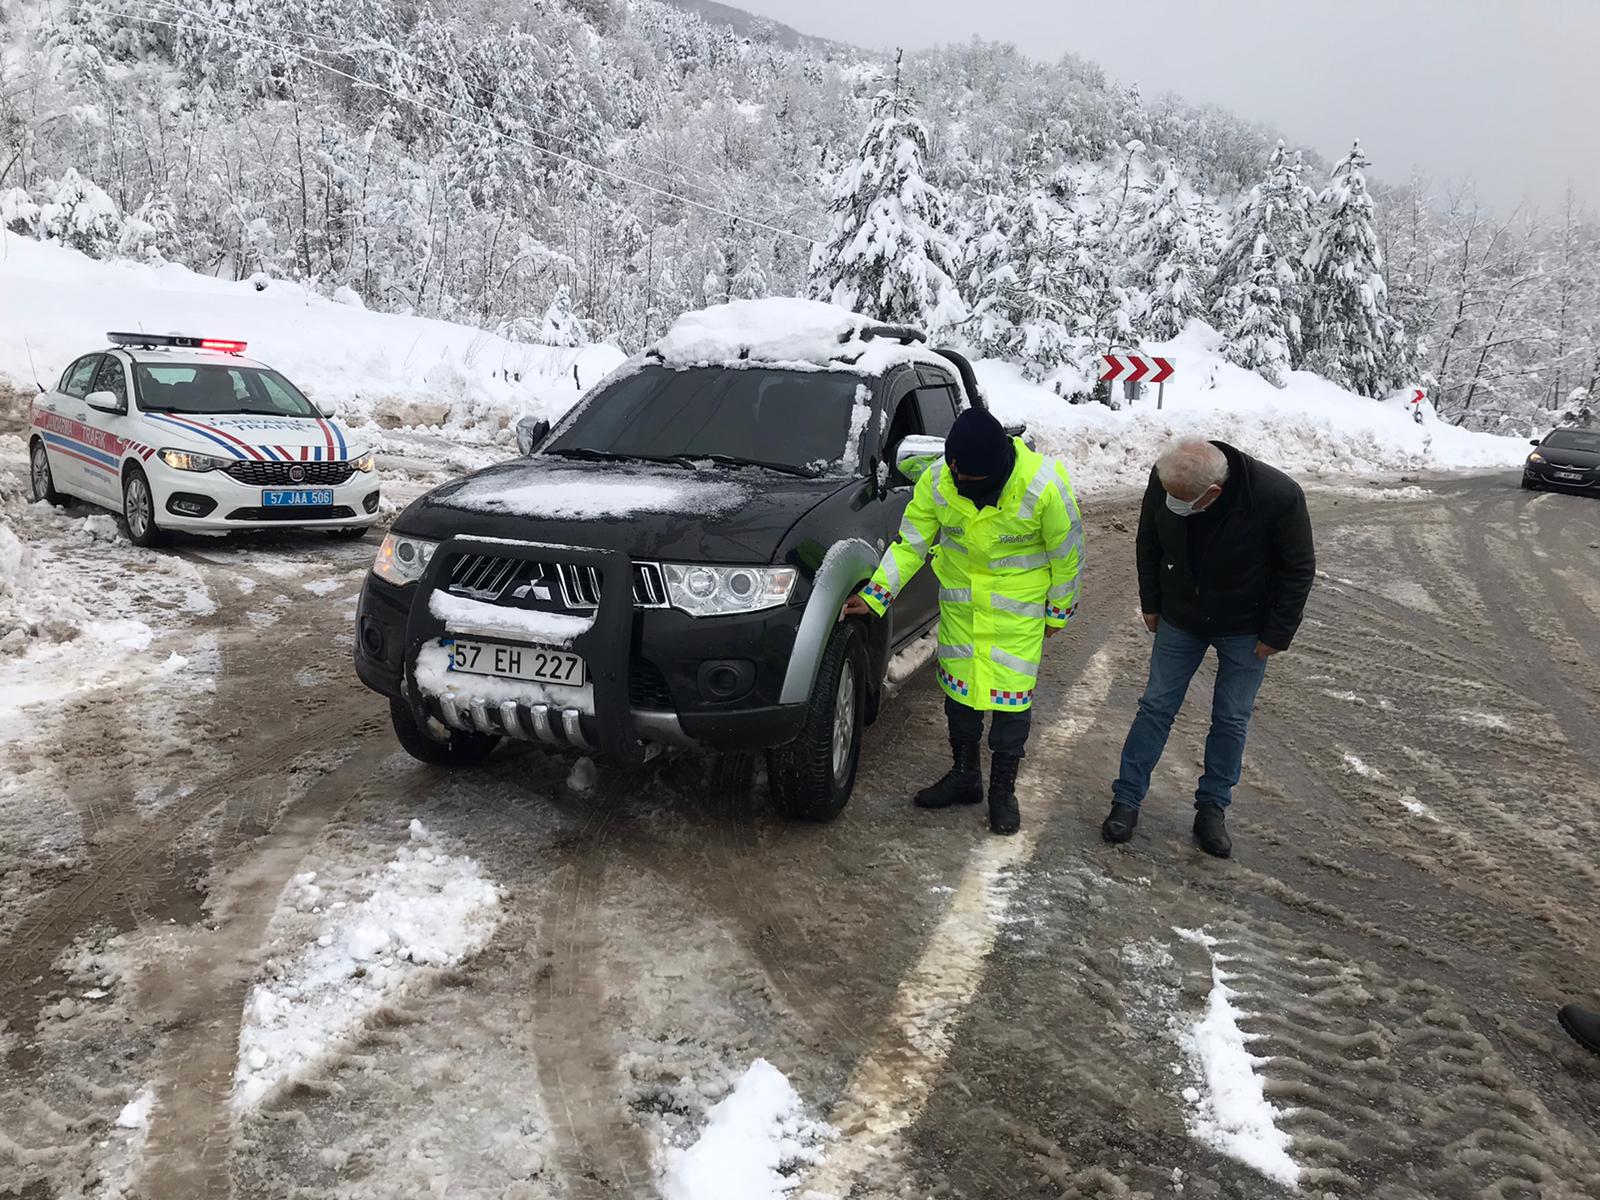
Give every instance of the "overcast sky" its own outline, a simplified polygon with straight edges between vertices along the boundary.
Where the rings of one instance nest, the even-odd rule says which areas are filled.
[[[1100,63],[1117,82],[1138,81],[1148,99],[1169,89],[1194,102],[1217,102],[1246,117],[1267,122],[1333,161],[1359,136],[1379,178],[1401,183],[1415,167],[1440,184],[1472,177],[1483,197],[1502,207],[1527,199],[1548,211],[1559,205],[1569,177],[1588,207],[1600,204],[1600,0],[1097,0],[922,0],[891,4],[876,0],[732,0],[743,8],[775,18],[801,31],[869,47],[921,47],[979,36],[1013,43],[1046,62],[1069,51]]]

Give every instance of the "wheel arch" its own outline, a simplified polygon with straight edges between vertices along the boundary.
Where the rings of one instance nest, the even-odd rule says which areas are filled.
[[[810,699],[818,669],[846,598],[874,573],[881,556],[866,540],[856,537],[838,542],[829,550],[816,574],[795,640],[779,698],[780,704],[800,704]],[[874,631],[869,627],[866,631],[870,653]],[[873,654],[872,667],[875,673],[880,665]]]

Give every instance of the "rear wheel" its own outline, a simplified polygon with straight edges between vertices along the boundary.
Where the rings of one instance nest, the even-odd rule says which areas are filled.
[[[148,480],[138,467],[131,467],[126,473],[123,483],[123,520],[129,540],[136,546],[147,548],[161,545],[165,536],[156,523],[153,497]]]
[[[415,759],[433,765],[448,767],[462,767],[476,764],[494,750],[501,740],[500,736],[455,730],[430,719],[427,730],[419,726],[410,705],[398,699],[390,699],[391,719],[394,731],[403,749]]]
[[[65,502],[65,497],[54,488],[53,479],[45,446],[42,440],[35,438],[30,448],[30,481],[32,498],[36,501],[44,501],[50,504],[59,506]]]
[[[865,640],[858,624],[848,623],[835,627],[819,668],[802,731],[795,741],[770,753],[769,779],[775,806],[784,817],[816,821],[830,821],[840,813],[851,796],[858,767],[866,701],[867,658]]]

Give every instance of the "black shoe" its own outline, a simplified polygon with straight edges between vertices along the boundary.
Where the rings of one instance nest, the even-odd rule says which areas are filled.
[[[1231,858],[1232,843],[1226,828],[1224,811],[1220,806],[1212,804],[1197,805],[1194,826],[1194,832],[1201,848],[1210,855],[1221,858]]]
[[[988,799],[990,828],[993,833],[1003,835],[1014,835],[1020,829],[1020,812],[1015,793],[1016,778],[1022,760],[1019,756],[1006,754],[993,754],[991,765],[991,776]]]
[[[1139,819],[1139,808],[1120,802],[1114,802],[1110,813],[1102,824],[1102,836],[1106,842],[1116,844],[1125,843],[1132,838]]]
[[[1592,1052],[1600,1054],[1600,1014],[1575,1004],[1569,1004],[1558,1010],[1558,1020],[1567,1033],[1577,1042]]]
[[[980,768],[979,743],[952,743],[953,767],[947,774],[934,784],[918,792],[914,799],[915,806],[934,809],[960,804],[976,804],[984,800],[982,775]]]

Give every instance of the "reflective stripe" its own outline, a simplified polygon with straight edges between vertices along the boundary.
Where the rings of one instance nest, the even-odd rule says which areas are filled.
[[[974,655],[972,644],[948,645],[940,642],[937,647],[937,657],[942,660],[947,659],[971,659]]]
[[[899,532],[899,536],[922,556],[926,557],[929,552],[929,547],[927,541],[911,521],[907,520],[902,523]]]
[[[1030,519],[1033,515],[1040,498],[1056,472],[1056,466],[1053,460],[1046,458],[1029,485],[1018,514],[1021,519]]]
[[[942,461],[934,467],[930,486],[935,503],[940,506],[947,506],[948,502],[943,496],[939,486],[944,473],[944,463]]]
[[[901,573],[892,548],[882,559],[881,568],[888,580],[891,591],[898,593],[902,587]]]
[[[1001,595],[991,595],[991,608],[1025,617],[1043,619],[1046,614],[1046,606],[1042,603],[1033,603],[1015,600]]]
[[[1039,664],[1037,660],[1031,661],[1014,655],[998,647],[992,647],[990,653],[991,660],[1020,673],[1032,677],[1037,675]]]
[[[938,595],[939,603],[971,603],[973,598],[972,589],[969,587],[956,589],[940,588]]]
[[[952,537],[948,536],[949,531],[945,530],[940,537],[940,545],[954,551],[964,554],[969,554],[968,548],[964,544]]]
[[[1073,553],[1082,549],[1082,537],[1075,530],[1062,544],[1047,552],[1045,557],[1052,561],[1066,557]]]
[[[1077,582],[1071,582],[1054,585],[1047,591],[1047,599],[1071,599],[1077,590]]]
[[[992,569],[1013,568],[1029,569],[1045,566],[1051,558],[1049,554],[1035,554],[1010,556],[993,560],[991,564]]]

